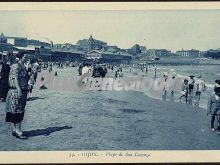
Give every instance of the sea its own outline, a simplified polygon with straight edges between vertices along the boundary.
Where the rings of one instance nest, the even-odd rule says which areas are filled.
[[[155,65],[153,66],[149,66],[148,73],[144,72],[141,72],[139,68],[138,70],[137,68],[133,70],[133,73],[137,75],[143,76],[153,77],[154,75],[155,68],[157,68],[157,77],[162,77],[164,72],[167,72],[169,76],[171,76],[173,71],[174,72],[178,74],[178,75],[183,77],[193,75],[196,77],[200,75],[203,77],[201,79],[205,82],[206,86],[206,91],[202,92],[199,104],[199,106],[205,109],[206,109],[208,101],[210,97],[213,93],[215,82],[216,79],[220,79],[220,65]],[[179,97],[181,96],[180,92],[178,92],[174,94],[174,99],[169,99],[169,94],[167,94],[167,98],[166,101],[167,101],[171,100],[176,102],[180,102]],[[144,95],[158,99],[165,100],[161,97],[155,96],[152,92],[145,92]],[[194,95],[192,95],[192,100],[194,100]],[[184,102],[183,100],[182,103]],[[193,106],[193,101],[192,104]]]

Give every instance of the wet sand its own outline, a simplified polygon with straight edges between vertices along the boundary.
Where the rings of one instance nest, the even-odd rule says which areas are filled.
[[[220,149],[219,136],[210,130],[210,117],[205,116],[207,110],[180,103],[169,102],[157,100],[147,97],[140,92],[92,91],[68,91],[56,91],[42,90],[32,93],[35,99],[27,102],[25,117],[23,123],[23,130],[25,130],[25,134],[29,136],[29,140],[23,140],[17,139],[11,135],[10,125],[4,122],[5,117],[4,106],[5,103],[0,102],[0,147],[1,151],[42,151],[65,150],[158,150],[211,150]]]

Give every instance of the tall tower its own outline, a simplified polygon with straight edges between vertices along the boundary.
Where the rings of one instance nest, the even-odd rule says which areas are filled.
[[[90,51],[94,50],[95,46],[95,41],[92,36],[91,34],[88,41],[88,50]]]

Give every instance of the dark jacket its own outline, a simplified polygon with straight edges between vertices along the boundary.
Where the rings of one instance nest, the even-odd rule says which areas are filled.
[[[102,66],[98,65],[96,66],[95,66],[93,70],[92,77],[96,78],[97,77],[105,77],[105,72]]]
[[[10,66],[8,64],[4,64],[3,63],[2,68],[0,74],[2,79],[3,78],[4,80],[4,78],[8,79],[10,71]]]
[[[7,64],[3,64],[2,67],[0,74],[1,79],[0,84],[0,98],[6,99],[9,88],[8,79],[9,81],[10,66]]]

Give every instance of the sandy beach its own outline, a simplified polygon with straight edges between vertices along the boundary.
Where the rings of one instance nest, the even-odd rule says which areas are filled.
[[[5,118],[4,103],[0,101],[0,147],[1,151],[42,151],[65,150],[158,150],[213,150],[220,149],[219,136],[210,130],[210,117],[206,117],[206,110],[201,108],[185,104],[158,100],[147,97],[140,92],[112,91],[60,91],[40,90],[33,93],[34,100],[27,102],[25,117],[23,123],[23,128],[24,132],[30,139],[24,140],[17,139],[11,135],[11,129],[10,125],[4,122]]]

